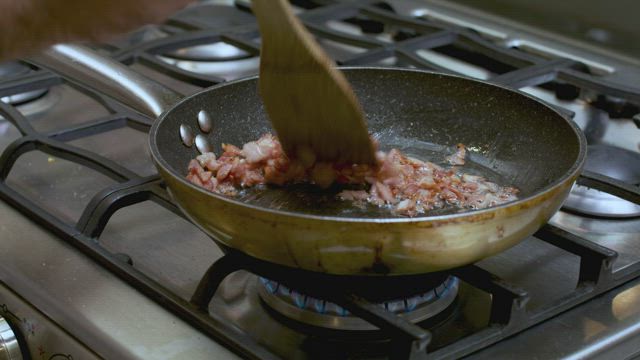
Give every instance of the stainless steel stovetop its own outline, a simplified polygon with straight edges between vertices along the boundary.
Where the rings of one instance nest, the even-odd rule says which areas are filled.
[[[264,358],[385,358],[389,345],[384,334],[339,332],[302,326],[273,311],[257,294],[269,283],[244,270],[228,275],[208,307],[208,315],[193,311],[188,302],[209,266],[224,253],[193,225],[175,213],[161,187],[147,150],[146,134],[151,120],[134,114],[114,102],[42,70],[12,66],[0,80],[0,113],[8,120],[0,121],[0,146],[3,175],[0,188],[0,315],[9,321],[33,358],[183,359]],[[458,294],[450,307],[424,324],[433,336],[429,346],[431,357],[508,358],[631,358],[640,352],[640,223],[637,186],[640,182],[640,117],[640,60],[444,1],[387,1],[383,7],[372,1],[356,1],[304,11],[302,5],[331,3],[327,1],[294,1],[306,24],[314,31],[327,51],[343,65],[413,66],[453,72],[515,86],[565,110],[585,132],[591,146],[587,171],[601,172],[633,186],[622,192],[636,204],[584,187],[577,187],[564,210],[557,213],[544,231],[501,254],[478,263],[472,272],[460,274]],[[243,1],[203,1],[160,26],[148,26],[115,42],[96,47],[138,70],[187,94],[209,85],[255,73],[258,65],[255,24]],[[492,315],[492,299],[504,299],[504,292],[514,296],[515,310]],[[515,70],[535,60],[536,70]],[[417,41],[432,34],[429,47]],[[454,40],[445,30],[458,33]],[[518,324],[534,325],[523,330]],[[440,289],[434,295],[445,297]]]

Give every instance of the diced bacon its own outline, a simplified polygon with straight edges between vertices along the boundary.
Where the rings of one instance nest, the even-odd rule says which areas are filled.
[[[203,184],[202,182],[196,174],[190,174],[187,176],[187,180],[194,184],[199,186],[203,186]]]
[[[273,157],[280,149],[279,143],[270,134],[266,134],[256,141],[245,143],[242,149],[242,154],[247,161],[252,164],[258,163]]]
[[[204,172],[204,170],[200,165],[197,160],[193,159],[195,160],[191,160],[188,166],[188,170],[189,174],[200,174],[200,173]]]
[[[232,163],[233,167],[231,171],[231,175],[236,177],[240,177],[247,171],[248,171],[251,165],[244,159],[235,159]]]
[[[419,180],[418,186],[422,188],[427,189],[434,188],[434,187],[436,184],[432,176],[428,175],[421,177]]]
[[[206,169],[212,172],[217,172],[218,170],[222,165],[222,163],[218,161],[214,160],[209,160],[205,165]]]
[[[202,167],[206,167],[209,162],[214,161],[216,160],[216,156],[214,152],[209,152],[200,155],[196,157],[196,159]]]
[[[398,151],[394,149],[389,152],[389,153],[384,159],[382,163],[378,172],[378,177],[388,178],[392,178],[400,176],[402,174],[402,170],[401,165],[399,159]]]
[[[280,148],[281,150],[281,146],[278,140],[272,135],[268,133],[260,137],[257,141],[258,145],[264,150],[268,153],[273,153],[279,151]]]
[[[416,168],[419,168],[426,167],[428,163],[422,161],[414,158],[412,157],[407,157],[408,161],[409,159],[410,164]]]
[[[456,152],[446,158],[447,162],[452,165],[456,165],[460,166],[465,164],[466,150],[465,146],[462,144],[458,144],[457,147]]]
[[[230,173],[233,168],[233,164],[223,164],[217,172],[216,177],[216,179],[220,182],[224,180],[225,180]]]
[[[386,185],[380,182],[376,183],[377,194],[381,200],[382,200],[388,203],[395,203],[395,198],[390,188]]]
[[[466,192],[472,192],[477,191],[479,187],[477,183],[465,182],[464,184],[463,182],[462,189]]]
[[[241,186],[245,187],[249,187],[265,183],[265,181],[264,177],[259,171],[253,170],[249,170],[244,173],[244,175],[241,179]]]
[[[402,193],[408,196],[410,196],[413,194],[417,193],[420,189],[419,185],[414,183],[409,183],[402,189]]]
[[[205,171],[201,173],[199,177],[202,182],[205,183],[210,180],[213,174],[209,171]]]
[[[453,193],[454,193],[457,199],[459,200],[464,198],[464,194],[454,186],[449,186],[447,189]]]
[[[380,206],[385,205],[385,201],[379,197],[378,191],[377,188],[377,182],[372,184],[369,191],[370,193],[369,202],[375,205]]]
[[[229,144],[222,144],[223,152],[224,150],[223,156],[232,157],[241,155],[241,150],[237,147],[233,145]]]
[[[447,188],[442,191],[440,196],[441,196],[442,199],[450,203],[454,203],[458,201],[458,197],[457,196],[454,192]]]
[[[217,186],[217,181],[215,177],[212,177],[208,180],[210,181],[205,182],[203,185],[204,188],[210,191],[215,191]]]
[[[394,176],[396,177],[391,177],[385,178],[381,181],[386,185],[391,186],[399,186],[403,184],[404,182],[404,177],[400,176]]]
[[[433,193],[431,191],[425,190],[418,190],[415,195],[414,197],[417,201],[425,203],[429,203],[431,202],[433,197]]]
[[[257,163],[267,158],[269,154],[264,152],[256,142],[250,142],[243,145],[242,154],[249,163]]]
[[[288,159],[279,142],[272,134],[265,134],[257,140],[244,144],[241,150],[232,144],[222,144],[223,152],[218,159],[214,153],[204,153],[189,163],[187,180],[208,190],[229,196],[237,196],[238,188],[269,184],[282,186],[292,183],[311,182],[322,188],[327,188],[334,183],[366,186],[369,190],[343,190],[337,197],[361,207],[365,201],[371,204],[381,206],[390,204],[394,213],[407,216],[415,216],[447,205],[473,209],[483,208],[511,201],[517,200],[518,189],[511,187],[502,187],[479,176],[459,173],[456,168],[445,169],[433,163],[412,158],[395,149],[385,153],[381,151],[376,152],[376,165],[316,162],[315,154],[308,148],[297,148],[295,159]],[[459,144],[455,153],[446,158],[453,165],[464,165],[466,150],[463,144]]]

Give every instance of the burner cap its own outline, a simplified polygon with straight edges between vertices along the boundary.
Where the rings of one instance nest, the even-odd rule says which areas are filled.
[[[254,17],[232,6],[226,5],[197,5],[199,6],[188,7],[171,18],[169,24],[175,21],[190,24],[194,24],[202,28],[209,28],[214,29],[227,28],[254,22]],[[221,42],[216,43],[194,46],[177,50],[162,55],[179,60],[186,60],[208,62],[237,60],[252,57],[253,55],[235,46]]]
[[[336,304],[299,293],[271,280],[260,278],[258,291],[263,301],[272,309],[288,318],[313,326],[338,330],[363,331],[377,330],[377,328],[364,320],[351,314],[347,310]],[[415,323],[431,318],[443,311],[453,302],[458,292],[459,280],[455,277],[450,276],[441,284],[435,288],[421,294],[402,299],[387,301],[377,304],[393,313]]]
[[[47,89],[39,89],[3,97],[0,100],[13,105],[20,105],[36,99],[47,93]],[[27,74],[32,71],[30,68],[17,62],[0,63],[0,78],[8,78]]]
[[[163,54],[166,56],[174,59],[207,62],[214,62],[240,60],[252,57],[252,55],[241,49],[232,45],[222,42],[219,42],[211,44],[201,45],[184,48]]]
[[[222,41],[213,43],[191,46],[164,53],[158,58],[179,68],[192,72],[216,76],[229,81],[258,73],[259,63],[259,56]],[[180,23],[195,24],[199,27],[209,29],[226,28],[253,22],[254,17],[230,5],[203,4],[197,6],[189,7],[172,17],[169,23]]]
[[[566,202],[563,205],[563,209],[585,215],[609,218],[624,218],[640,216],[640,206],[606,193],[575,184]],[[605,175],[630,184],[640,185],[640,154],[617,147],[606,145],[590,145],[588,149],[588,155],[585,165],[585,170]]]
[[[4,78],[27,74],[32,70],[27,67],[17,62],[7,62],[0,64],[0,77]]]

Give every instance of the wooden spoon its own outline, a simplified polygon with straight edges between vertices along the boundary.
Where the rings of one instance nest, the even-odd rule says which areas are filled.
[[[259,84],[260,94],[272,124],[287,154],[302,157],[301,152],[310,150],[314,152],[318,161],[331,161],[373,164],[375,160],[374,147],[369,136],[363,112],[352,89],[343,74],[335,68],[333,63],[294,15],[287,0],[253,0],[253,10],[258,20],[262,42]]]

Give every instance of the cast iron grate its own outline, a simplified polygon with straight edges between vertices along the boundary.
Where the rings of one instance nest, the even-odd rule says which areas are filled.
[[[124,127],[147,132],[153,120],[131,111],[104,95],[90,91],[79,84],[68,84],[97,100],[110,114],[87,123],[48,133],[37,132],[16,108],[0,102],[0,114],[17,128],[22,136],[7,147],[0,157],[0,197],[43,226],[73,245],[166,308],[242,356],[255,359],[271,359],[277,356],[216,314],[205,311],[221,280],[232,272],[243,269],[302,290],[305,285],[287,269],[230,251],[208,269],[191,301],[185,300],[131,266],[128,257],[110,253],[100,245],[99,238],[111,215],[122,208],[145,201],[153,201],[181,216],[179,210],[172,204],[158,175],[142,177],[124,167],[93,152],[70,145],[69,141]],[[443,71],[449,71],[415,54],[418,49],[439,49],[451,55],[472,55],[471,61],[493,59],[501,65],[488,67],[497,72],[490,81],[515,88],[552,85],[559,97],[576,96],[582,90],[626,101],[633,110],[640,106],[640,89],[616,85],[590,73],[584,65],[565,59],[545,59],[516,49],[497,46],[473,31],[395,14],[381,1],[362,0],[343,3],[328,1],[292,1],[297,5],[310,9],[300,15],[304,22],[317,37],[367,49],[352,56],[336,60],[340,65],[368,65],[390,56],[401,58],[406,66]],[[617,252],[547,224],[534,236],[580,257],[579,281],[575,291],[545,307],[529,312],[525,305],[528,299],[527,289],[520,289],[474,265],[453,271],[462,280],[492,295],[490,326],[476,333],[428,354],[426,350],[431,337],[428,331],[405,321],[368,302],[359,294],[344,290],[338,291],[327,286],[324,298],[335,302],[382,329],[392,340],[390,357],[396,359],[457,358],[471,353],[552,317],[591,298],[640,275],[640,262],[614,272],[612,265]],[[5,181],[20,154],[37,150],[92,168],[118,183],[102,190],[90,201],[77,223],[69,224],[10,187]],[[253,55],[259,54],[258,31],[252,20],[228,27],[211,26],[187,17],[176,17],[163,26],[168,36],[125,47],[109,47],[114,58],[126,64],[138,64],[152,68],[172,78],[198,86],[208,86],[223,82],[221,78],[189,72],[160,60],[157,55],[185,47],[225,41]],[[0,97],[62,84],[64,80],[52,73],[37,69],[33,73],[0,81]],[[604,191],[640,205],[640,189],[605,176],[586,172],[577,180],[580,184]],[[362,27],[364,35],[358,36],[343,33],[326,26],[328,20],[345,22]],[[400,28],[394,40],[386,43],[369,36],[388,26]],[[234,12],[247,12],[247,8],[239,2]],[[567,110],[558,109],[566,115],[572,115]]]

